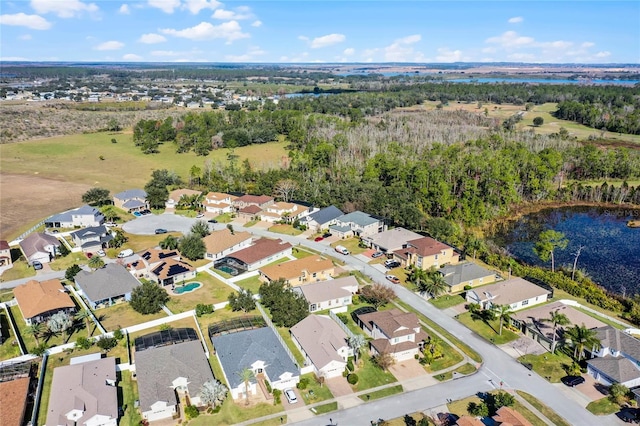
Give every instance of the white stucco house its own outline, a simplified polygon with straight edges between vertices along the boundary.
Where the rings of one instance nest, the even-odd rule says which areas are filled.
[[[599,382],[608,386],[616,383],[620,383],[630,388],[640,386],[640,340],[624,332],[608,325],[595,329],[597,336],[601,343],[601,348],[592,348],[591,353],[594,358],[587,361],[587,372]]]

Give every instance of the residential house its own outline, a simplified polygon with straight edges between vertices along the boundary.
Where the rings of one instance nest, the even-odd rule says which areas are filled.
[[[252,237],[251,233],[245,231],[241,232],[232,232],[226,228],[220,230],[211,232],[211,234],[203,238],[206,248],[206,259],[217,260],[237,251],[250,246],[252,241]]]
[[[362,241],[367,244],[370,248],[387,253],[390,253],[401,248],[406,247],[407,242],[418,239],[423,238],[423,236],[414,232],[401,227],[397,227],[380,233],[367,236],[362,238]]]
[[[268,327],[261,328],[226,334],[211,337],[216,357],[220,363],[226,381],[229,385],[231,396],[235,401],[244,398],[246,394],[256,395],[258,391],[257,380],[268,381],[272,389],[282,390],[289,387],[295,387],[299,380],[299,371],[290,354],[274,331]],[[245,369],[249,369],[253,372],[255,377],[249,380],[247,387],[239,374]]]
[[[347,334],[334,320],[327,316],[315,315],[309,315],[290,329],[293,342],[305,357],[305,365],[312,365],[316,376],[328,379],[341,376],[345,369],[348,358],[353,355],[353,349],[349,347]]]
[[[191,197],[200,196],[202,193],[199,191],[187,189],[177,189],[170,192],[169,197],[164,206],[168,209],[175,209],[180,204],[182,197]]]
[[[70,235],[75,245],[81,248],[83,253],[94,253],[99,250],[108,247],[109,243],[114,237],[109,229],[105,225],[94,227],[87,227],[71,233]]]
[[[413,266],[426,271],[432,267],[439,268],[445,265],[458,263],[459,259],[459,255],[455,252],[453,248],[430,237],[421,237],[421,238],[413,240],[407,242],[406,246],[393,252],[393,258],[405,266]]]
[[[630,388],[640,386],[640,340],[622,331],[606,324],[606,326],[595,329],[597,338],[601,341],[601,347],[598,349],[592,349],[591,353],[594,358],[587,361],[587,372],[599,382],[608,386],[615,383],[620,383]]]
[[[364,330],[368,336],[374,339],[369,343],[374,355],[384,353],[388,353],[398,362],[412,358],[419,353],[422,348],[424,341],[429,337],[421,328],[417,316],[413,313],[406,313],[394,308],[390,310],[367,313],[357,315],[358,322],[358,326]]]
[[[118,400],[116,382],[116,365],[114,357],[108,357],[54,368],[50,395],[47,410],[46,425],[51,426],[57,425],[118,426]]]
[[[3,426],[23,426],[25,423],[25,416],[27,404],[29,397],[29,391],[30,377],[22,377],[6,381],[0,381],[0,418]]]
[[[61,242],[55,237],[51,235],[43,233],[32,233],[23,240],[19,242],[19,246],[27,261],[31,265],[36,261],[43,263],[48,263],[53,260],[55,256],[59,253],[59,249]]]
[[[446,265],[439,269],[448,288],[448,293],[457,293],[465,290],[465,288],[471,288],[486,284],[492,283],[496,281],[496,274],[493,272],[473,262],[465,262],[452,265]]]
[[[127,212],[141,211],[149,208],[149,204],[146,198],[148,193],[142,189],[131,189],[118,193],[113,196],[113,202],[115,206]]]
[[[507,406],[503,406],[498,409],[496,413],[492,418],[497,426],[501,425],[504,426],[533,426],[524,416],[514,409]]]
[[[260,279],[265,282],[269,282],[280,279],[284,279],[289,286],[299,286],[309,282],[323,281],[331,278],[335,272],[335,268],[332,261],[317,255],[313,255],[303,258],[289,261],[273,265],[268,265],[260,268]]]
[[[302,295],[307,301],[309,305],[309,311],[314,312],[329,309],[335,312],[346,312],[348,306],[352,304],[352,297],[358,290],[358,282],[356,278],[352,276],[306,284],[292,289]]]
[[[227,261],[245,271],[251,271],[256,270],[268,264],[287,256],[291,256],[292,252],[292,245],[279,239],[273,240],[265,238],[260,238],[250,246],[232,253],[224,258]]]
[[[269,196],[263,195],[255,195],[245,194],[233,200],[233,205],[237,211],[251,205],[258,207],[262,210],[268,206],[274,203],[274,198]]]
[[[467,291],[466,296],[467,302],[479,304],[483,310],[499,305],[508,305],[513,312],[519,310],[546,302],[552,295],[552,291],[519,277],[515,277],[508,280],[480,287]]]
[[[163,286],[171,285],[193,279],[195,278],[197,273],[196,269],[189,264],[183,261],[170,258],[162,262],[151,270],[149,272],[149,278]]]
[[[145,420],[152,421],[170,418],[179,413],[178,405],[181,398],[187,397],[191,404],[200,407],[204,406],[200,394],[204,383],[215,380],[200,340],[191,340],[159,347],[154,347],[135,352],[135,365],[141,413]]]
[[[348,238],[352,236],[357,236],[361,238],[373,235],[385,231],[387,227],[383,220],[362,212],[360,211],[355,211],[341,216],[335,219],[335,224],[329,227],[330,232],[342,238]]]
[[[280,202],[275,202],[265,207],[260,213],[260,220],[266,222],[275,223],[280,221],[284,221],[290,223],[294,221],[302,215],[308,212],[308,207],[294,203]]]
[[[214,214],[219,215],[225,213],[231,213],[234,211],[233,206],[233,202],[237,197],[229,194],[216,192],[209,192],[205,197],[204,204],[206,211]]]
[[[319,232],[323,230],[328,230],[331,225],[335,224],[337,218],[344,215],[344,213],[336,207],[332,205],[333,206],[326,207],[312,213],[304,217],[303,223],[309,229]]]
[[[87,205],[82,206],[82,207],[54,215],[45,220],[45,227],[50,228],[67,228],[99,226],[104,223],[104,217],[102,213],[94,207]]]
[[[6,240],[0,240],[0,274],[5,270],[12,268],[13,266],[11,255],[11,250],[9,245]]]
[[[53,315],[59,312],[64,312],[71,315],[76,309],[75,304],[61,283],[57,278],[52,280],[42,281],[31,280],[14,288],[14,294],[23,317],[28,325],[45,322]]]
[[[255,220],[260,218],[260,213],[264,210],[256,205],[248,205],[248,206],[238,209],[236,213],[239,219],[243,219],[247,221]]]
[[[127,301],[131,300],[131,294],[134,288],[138,287],[141,283],[123,266],[116,263],[110,263],[101,268],[93,272],[81,271],[75,276],[75,283],[79,294],[87,300],[92,309],[109,306],[118,302]]]
[[[457,419],[455,424],[458,426],[485,426],[485,425],[479,418],[468,416],[470,415],[464,415]]]

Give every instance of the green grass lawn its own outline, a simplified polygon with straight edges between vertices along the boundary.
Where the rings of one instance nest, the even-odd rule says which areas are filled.
[[[531,395],[525,392],[516,389],[517,394],[519,395],[533,406],[556,426],[571,426],[565,420],[554,411],[550,408]]]
[[[138,409],[134,405],[135,401],[139,399],[137,386],[137,382],[132,380],[132,375],[130,371],[121,371],[121,379],[118,385],[122,393],[122,401],[119,401],[119,405],[123,407],[124,411],[124,415],[119,419],[119,424],[124,425],[138,425],[142,419]]]
[[[331,247],[335,248],[336,246],[340,245],[345,247],[353,255],[359,254],[365,252],[368,248],[363,248],[359,246],[360,238],[350,238],[341,240],[331,243]]]
[[[76,264],[80,266],[88,264],[89,259],[85,254],[81,253],[71,253],[66,256],[62,257],[58,257],[52,262],[50,264],[51,269],[55,271],[65,271],[74,264]]]
[[[223,213],[215,218],[218,222],[219,223],[229,223],[233,221],[233,219],[231,213]]]
[[[476,371],[476,367],[472,365],[467,363],[453,371],[458,373],[466,375],[471,374]],[[449,380],[453,378],[453,372],[449,371],[441,374],[436,374],[435,378],[440,381],[444,381]]]
[[[295,228],[294,229],[292,225],[284,224],[277,224],[268,228],[268,231],[293,236],[300,235],[303,231],[300,230]]]
[[[229,395],[222,405],[220,412],[210,415],[206,414],[202,414],[198,417],[189,421],[189,426],[207,426],[211,425],[222,426],[229,426],[244,422],[253,418],[257,418],[277,413],[282,411],[282,405],[276,405],[264,403],[253,405],[248,409],[245,407],[243,402],[234,403]],[[280,423],[278,418],[276,423]]]
[[[9,324],[9,319],[4,309],[0,311],[0,327],[2,327],[4,340],[0,347],[0,360],[5,360],[20,356],[21,354],[20,349],[18,344],[13,344],[16,340],[15,336],[12,331]]]
[[[234,283],[246,290],[251,290],[254,294],[258,294],[260,286],[263,284],[258,275],[242,280],[238,281]]]
[[[194,309],[197,304],[214,304],[226,301],[229,295],[233,290],[228,286],[205,272],[198,272],[195,278],[185,283],[200,282],[203,286],[194,291],[180,295],[174,295],[170,293],[170,301],[165,305],[174,313],[179,313]]]
[[[279,334],[283,339],[289,349],[293,355],[299,367],[304,365],[304,357],[298,348],[296,348],[288,328],[284,327],[276,327]]]
[[[308,378],[309,382],[305,390],[299,390],[299,391],[306,404],[312,404],[334,398],[331,392],[327,386],[322,385],[316,380],[316,376],[312,373],[308,373],[300,377],[303,378]]]
[[[324,414],[338,410],[338,403],[336,402],[332,402],[330,403],[314,407],[314,413],[317,415]]]
[[[0,302],[6,302],[12,300],[14,297],[13,291],[11,290],[4,290],[0,291]]]
[[[505,326],[503,326],[502,335],[498,335],[499,327],[499,320],[489,321],[488,324],[482,321],[474,321],[471,317],[471,313],[467,312],[458,316],[458,321],[485,339],[497,345],[507,343],[515,340],[519,338],[519,335],[511,331]]]
[[[436,359],[429,364],[424,366],[424,367],[427,372],[434,373],[452,366],[462,361],[463,359],[462,355],[449,346],[447,343],[441,340],[440,346],[442,350],[443,357]],[[429,333],[431,330],[426,329],[425,332]]]
[[[533,369],[537,374],[553,383],[558,383],[562,377],[566,376],[567,374],[564,366],[570,366],[573,361],[570,357],[557,350],[555,354],[547,353],[539,355],[528,354],[523,356],[518,359],[521,363],[529,363],[533,365]]]
[[[305,248],[299,247],[293,247],[292,252],[292,253],[295,258],[300,259],[312,256],[318,253],[312,252]]]
[[[586,406],[586,409],[595,415],[607,415],[612,414],[618,412],[621,408],[619,405],[613,402],[607,397],[602,398],[591,402]]]
[[[462,304],[466,301],[462,295],[444,295],[437,298],[433,298],[429,299],[430,303],[439,309],[445,309]]]
[[[94,313],[104,328],[108,331],[113,331],[120,328],[123,328],[142,323],[167,316],[163,311],[161,311],[155,314],[143,315],[135,311],[130,307],[129,303],[126,302],[105,308],[95,310]]]
[[[170,232],[166,234],[138,235],[123,233],[128,240],[122,247],[109,249],[107,250],[107,254],[115,259],[120,251],[127,249],[131,249],[135,252],[139,252],[146,249],[155,248],[159,246],[160,241],[164,240],[169,234],[177,238],[181,238],[182,234],[178,232]]]
[[[359,395],[359,398],[365,401],[380,399],[389,396],[404,392],[402,385],[397,385],[383,389],[366,394]]]
[[[31,267],[28,264],[24,259],[25,258],[21,258],[13,262],[13,267],[7,270],[3,273],[1,277],[3,282],[11,281],[17,279],[31,277],[35,277],[36,271]]]
[[[383,385],[396,382],[396,378],[388,371],[384,371],[376,365],[373,362],[368,355],[362,355],[358,362],[359,366],[357,367],[355,372],[359,379],[356,385],[352,385],[353,390],[357,392]]]

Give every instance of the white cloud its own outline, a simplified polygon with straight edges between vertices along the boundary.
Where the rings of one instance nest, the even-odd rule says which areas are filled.
[[[209,9],[213,10],[221,6],[222,4],[215,0],[185,0],[184,8],[188,10],[193,14],[198,14],[201,10],[205,9]]]
[[[237,8],[238,12],[224,9],[216,9],[211,18],[222,20],[244,20],[253,18],[253,15],[245,8]]]
[[[390,45],[383,48],[385,61],[394,62],[403,62],[424,61],[424,55],[420,52],[415,51],[412,45],[420,41],[421,39],[421,35],[417,34],[412,35],[397,39]],[[365,52],[365,56],[369,56]]]
[[[499,36],[487,38],[485,42],[488,43],[497,44],[505,48],[510,48],[529,45],[533,44],[536,40],[532,37],[520,36],[514,31],[508,31]]]
[[[333,33],[335,34],[330,34],[323,36],[314,38],[311,42],[310,47],[314,49],[326,47],[334,45],[345,41],[346,37],[342,34]]]
[[[31,0],[30,6],[38,13],[47,13],[51,12],[62,18],[69,18],[81,15],[83,12],[96,13],[99,9],[97,5],[93,3],[84,3],[79,0]]]
[[[441,62],[460,62],[463,58],[462,51],[458,50],[453,51],[446,47],[442,48],[438,48],[437,51],[436,61]]]
[[[229,55],[225,56],[225,59],[231,62],[248,62],[255,61],[257,56],[258,57],[263,55],[267,53],[258,47],[254,46],[249,48],[249,49],[245,54],[241,55]]]
[[[154,44],[164,42],[167,40],[164,36],[158,34],[152,33],[147,33],[149,34],[144,34],[138,39],[138,43],[139,42],[147,44]]]
[[[262,21],[258,20],[254,21],[251,25],[253,27],[261,27],[262,25]]]
[[[38,30],[46,30],[51,28],[52,24],[42,17],[38,15],[29,15],[22,13],[16,14],[6,14],[0,15],[0,24],[4,25],[17,26],[23,26],[31,29]]]
[[[160,32],[164,34],[171,35],[192,40],[225,39],[229,43],[235,40],[251,37],[250,35],[242,32],[242,28],[237,21],[230,21],[216,26],[206,22],[202,22],[195,26],[181,30],[171,29],[161,29]]]
[[[519,16],[515,17],[513,17],[509,19],[508,18],[508,23],[520,23],[524,21],[523,17]]]
[[[351,56],[355,53],[355,49],[353,48],[348,48],[344,50],[343,53],[346,56]]]
[[[180,6],[180,0],[148,0],[148,5],[159,9],[166,13],[171,14],[175,11],[173,10]]]
[[[143,58],[141,56],[134,54],[127,54],[123,55],[122,59],[128,61],[141,61]]]
[[[21,36],[20,35],[19,39],[24,40],[31,40],[32,38],[33,37],[29,34],[25,34]]]
[[[130,14],[130,10],[128,5],[126,4],[122,4],[119,9],[118,12],[121,14],[127,15]]]
[[[421,35],[417,34],[415,34],[399,39],[396,40],[395,43],[404,44],[412,44],[420,41],[421,39]]]
[[[557,41],[540,43],[540,46],[545,48],[556,49],[566,49],[574,45],[572,44],[574,43],[567,41],[559,40]]]
[[[124,47],[124,43],[117,41],[108,41],[100,44],[94,47],[95,50],[105,51],[110,50],[118,50]]]
[[[610,56],[612,54],[608,51],[601,51],[593,55],[597,58],[605,58]]]
[[[27,61],[30,60],[24,57],[19,57],[16,56],[12,57],[0,57],[0,61]]]
[[[583,42],[581,45],[581,47],[585,48],[589,48],[595,46],[595,43],[591,42]]]

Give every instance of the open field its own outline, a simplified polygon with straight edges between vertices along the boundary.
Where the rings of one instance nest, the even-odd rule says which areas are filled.
[[[0,145],[0,205],[13,207],[11,209],[3,208],[0,212],[0,231],[3,239],[12,239],[41,219],[60,211],[81,205],[81,195],[93,186],[109,189],[112,194],[130,188],[143,187],[150,178],[151,172],[156,169],[166,169],[174,171],[184,178],[188,177],[189,169],[194,165],[202,168],[207,161],[225,164],[229,150],[224,148],[213,151],[206,157],[196,156],[193,152],[177,154],[171,143],[161,145],[159,154],[145,155],[133,143],[131,133],[103,133],[79,134],[40,140]],[[234,150],[240,163],[247,158],[255,169],[278,168],[286,154],[285,141],[238,148]],[[113,137],[119,142],[111,143]]]

